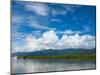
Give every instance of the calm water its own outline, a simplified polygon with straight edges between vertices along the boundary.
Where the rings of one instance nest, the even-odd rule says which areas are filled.
[[[70,61],[62,59],[12,59],[12,73],[25,73],[40,72],[55,71],[71,70],[75,70],[86,69],[95,69],[96,65],[95,66],[95,62],[91,61],[93,62],[85,61]]]

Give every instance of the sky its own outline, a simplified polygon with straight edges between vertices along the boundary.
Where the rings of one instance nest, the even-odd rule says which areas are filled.
[[[30,2],[12,1],[12,7],[11,5],[12,13],[12,52],[23,52],[34,51],[52,49],[56,49],[54,50],[60,49],[77,48],[90,49],[95,48],[96,30],[95,32],[96,22],[96,8],[95,6],[81,5],[66,4],[48,3]]]

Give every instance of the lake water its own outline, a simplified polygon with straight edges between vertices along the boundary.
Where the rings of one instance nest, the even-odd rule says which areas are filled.
[[[67,70],[65,71],[69,70],[67,71],[71,70],[75,70],[90,69],[95,69],[96,67],[95,62],[91,61],[70,61],[63,59],[13,59],[12,57],[12,73],[29,73],[40,72],[55,71],[60,71]]]

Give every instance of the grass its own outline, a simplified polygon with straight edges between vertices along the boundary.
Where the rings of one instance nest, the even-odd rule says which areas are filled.
[[[94,54],[91,54],[87,55],[69,55],[55,56],[17,56],[18,59],[22,58],[25,59],[60,59],[73,60],[94,60],[95,62],[96,58],[96,55]]]

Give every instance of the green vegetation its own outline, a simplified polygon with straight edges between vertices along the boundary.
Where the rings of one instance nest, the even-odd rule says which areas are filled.
[[[90,54],[88,55],[70,55],[56,56],[17,56],[18,59],[22,58],[25,59],[60,59],[73,60],[94,60],[95,62],[96,56],[95,54]]]

